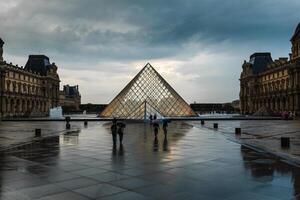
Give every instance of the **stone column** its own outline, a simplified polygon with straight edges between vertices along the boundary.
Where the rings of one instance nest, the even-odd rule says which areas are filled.
[[[283,112],[284,110],[284,106],[283,97],[281,97],[280,100],[280,112]]]
[[[300,94],[296,94],[295,97],[295,110],[297,113],[300,112]]]
[[[4,99],[5,83],[5,72],[4,70],[0,68],[0,117],[4,116],[5,112],[4,114],[4,105],[5,107],[4,103],[5,103]],[[1,66],[1,62],[0,64]]]

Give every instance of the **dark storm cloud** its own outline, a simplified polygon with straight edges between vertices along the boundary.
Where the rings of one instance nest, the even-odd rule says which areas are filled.
[[[136,1],[119,0],[115,1],[107,0],[95,0],[81,1],[77,0],[53,1],[39,1],[19,1],[15,7],[1,13],[1,32],[4,38],[11,42],[15,41],[13,47],[16,52],[23,53],[19,48],[21,44],[31,50],[47,50],[56,54],[62,54],[76,55],[74,59],[89,59],[93,57],[99,59],[141,59],[165,57],[177,54],[185,42],[203,42],[206,48],[211,44],[226,40],[240,41],[253,39],[272,40],[285,35],[289,38],[291,29],[299,18],[297,14],[300,5],[299,1],[259,0],[244,1],[236,0],[221,1],[217,0],[195,0],[181,1],[177,0],[155,1],[142,0]]]

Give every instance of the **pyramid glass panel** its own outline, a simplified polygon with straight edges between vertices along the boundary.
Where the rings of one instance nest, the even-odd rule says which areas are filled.
[[[112,117],[132,119],[144,119],[144,118],[155,114],[160,117],[185,117],[196,116],[196,114],[184,100],[162,77],[149,63],[127,84],[127,85],[110,103],[100,115],[100,117]]]

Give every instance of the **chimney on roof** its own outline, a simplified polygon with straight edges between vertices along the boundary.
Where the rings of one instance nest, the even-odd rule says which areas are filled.
[[[4,42],[0,37],[0,61],[3,61],[3,48]]]

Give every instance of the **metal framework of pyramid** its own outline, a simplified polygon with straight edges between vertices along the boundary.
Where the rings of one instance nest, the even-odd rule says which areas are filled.
[[[195,112],[191,108],[184,100],[163,78],[149,63],[127,84],[127,85],[110,103],[104,110],[100,115],[100,117],[112,117],[130,119],[147,119],[151,115],[157,114],[158,118],[165,117],[189,117],[196,116]]]

